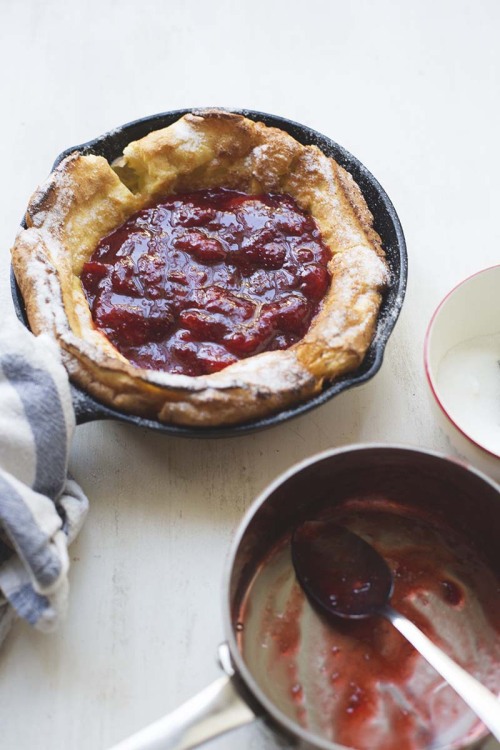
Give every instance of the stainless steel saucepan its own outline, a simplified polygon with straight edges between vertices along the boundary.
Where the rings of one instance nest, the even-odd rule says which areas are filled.
[[[355,683],[359,660],[355,648],[366,642],[366,661],[379,650],[403,649],[379,624],[357,634],[354,646],[347,625],[334,635],[344,651],[343,675],[332,671],[331,661],[342,649],[329,641],[329,625],[309,606],[294,580],[288,549],[292,528],[310,515],[329,513],[384,546],[396,572],[396,587],[406,576],[413,586],[414,614],[425,619],[443,648],[456,649],[465,667],[498,695],[500,691],[500,546],[500,495],[498,487],[478,471],[437,454],[398,446],[358,445],[318,454],[285,472],[260,495],[241,522],[228,560],[224,594],[224,619],[226,642],[218,653],[224,675],[177,710],[114,746],[111,750],[187,750],[261,717],[289,739],[291,746],[344,750],[348,747],[376,747],[362,737],[371,726],[382,736],[385,720],[388,740],[377,747],[397,747],[397,733],[405,730],[400,717],[414,721],[415,748],[453,750],[476,747],[487,738],[487,730],[431,669],[418,664],[403,678],[399,689],[374,668],[371,698],[358,698],[338,706]],[[398,713],[398,727],[392,725],[395,714],[383,708],[414,699],[427,717],[436,716],[432,735],[423,718],[418,725],[419,706],[409,705]],[[405,650],[388,656],[396,664],[412,658]],[[375,716],[374,703],[380,703],[382,714]]]

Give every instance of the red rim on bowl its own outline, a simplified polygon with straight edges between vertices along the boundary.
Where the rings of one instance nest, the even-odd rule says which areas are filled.
[[[425,372],[430,389],[437,404],[444,415],[458,432],[481,451],[494,458],[500,459],[500,455],[492,451],[472,436],[458,424],[444,405],[439,395],[436,383],[432,376],[429,360],[429,354],[430,340],[434,324],[437,317],[442,308],[448,300],[458,289],[466,284],[472,279],[484,273],[496,268],[500,268],[500,263],[480,270],[467,277],[453,287],[440,302],[432,315],[426,331],[424,342],[424,364]]]

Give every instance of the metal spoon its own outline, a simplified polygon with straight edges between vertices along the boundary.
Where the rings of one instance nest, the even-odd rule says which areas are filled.
[[[500,741],[500,701],[495,695],[457,664],[429,639],[416,625],[393,609],[388,603],[392,594],[394,584],[392,572],[383,558],[375,549],[356,534],[330,521],[307,521],[295,529],[292,538],[292,558],[297,577],[306,594],[327,613],[343,618],[361,619],[377,615],[388,619],[396,628],[434,668],[471,708],[496,738]]]

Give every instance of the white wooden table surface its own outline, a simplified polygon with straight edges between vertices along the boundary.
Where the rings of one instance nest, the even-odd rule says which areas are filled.
[[[446,451],[451,449],[431,418],[422,363],[423,337],[430,315],[442,296],[460,279],[500,260],[500,48],[499,39],[500,6],[496,0],[421,0],[416,4],[391,0],[252,0],[215,2],[188,0],[0,0],[1,140],[1,316],[13,314],[8,284],[9,248],[29,196],[60,151],[137,117],[186,106],[217,105],[252,108],[299,120],[335,139],[358,157],[382,183],[397,208],[408,242],[410,274],[404,310],[388,346],[383,368],[373,381],[282,427],[243,438],[208,442],[171,438],[117,423],[94,423],[77,428],[70,467],[91,498],[90,516],[79,539],[72,548],[71,597],[68,619],[57,633],[46,637],[17,622],[0,652],[0,744],[3,750],[100,750],[179,704],[217,676],[216,649],[223,636],[221,621],[222,571],[234,529],[257,493],[284,469],[319,450],[359,441],[391,441]],[[212,750],[271,750],[279,744],[256,725],[211,743]]]

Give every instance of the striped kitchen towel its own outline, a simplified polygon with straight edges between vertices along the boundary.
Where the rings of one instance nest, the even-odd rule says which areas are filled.
[[[47,631],[55,628],[65,611],[68,593],[68,574],[69,561],[67,547],[79,532],[88,508],[88,501],[78,484],[67,475],[69,449],[75,425],[75,420],[67,375],[61,363],[58,347],[47,335],[35,337],[16,320],[10,319],[0,325],[0,642],[5,635],[12,620],[16,614],[40,630]]]

